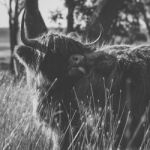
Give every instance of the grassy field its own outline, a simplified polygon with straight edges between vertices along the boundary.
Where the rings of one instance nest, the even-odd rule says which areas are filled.
[[[32,88],[27,87],[25,81],[24,83],[24,78],[16,82],[12,76],[7,72],[0,72],[0,133],[0,150],[50,150],[52,145],[54,146],[53,150],[58,150],[59,144],[63,138],[63,134],[60,134],[59,130],[55,129],[51,130],[50,126],[38,121],[35,116],[34,110],[36,105],[38,92]],[[100,150],[98,149],[107,150],[114,150],[114,145],[116,138],[116,132],[118,128],[120,123],[121,117],[114,117],[112,108],[111,103],[111,95],[106,93],[106,102],[104,110],[99,109],[99,110],[93,112],[90,105],[85,108],[83,104],[79,104],[81,110],[85,110],[81,114],[82,122],[81,126],[76,136],[72,137],[72,129],[69,124],[67,128],[70,132],[70,149],[75,150],[75,147],[80,150]],[[140,148],[138,150],[149,150],[150,146],[150,140],[148,137],[150,128],[148,128]],[[122,138],[121,138],[118,145],[117,150],[119,150],[122,143]],[[128,122],[129,116],[128,113],[127,120]]]
[[[31,90],[27,89],[27,88],[26,84],[25,86],[23,80],[16,84],[13,81],[13,79],[9,73],[4,73],[4,72],[0,74],[0,94],[0,121],[0,149],[7,150],[9,149],[14,150],[28,150],[35,149],[39,150],[44,148],[43,147],[43,145],[45,150],[47,145],[45,136],[41,136],[43,135],[40,129],[41,128],[36,125],[35,124],[34,119],[32,113],[32,101],[31,101],[33,97],[32,96],[34,95]]]
[[[9,68],[10,56],[10,52],[9,37],[9,30],[6,28],[0,28],[0,70],[7,70]]]

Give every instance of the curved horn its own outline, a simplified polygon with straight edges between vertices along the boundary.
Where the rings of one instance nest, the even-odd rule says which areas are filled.
[[[21,39],[24,44],[35,49],[36,48],[40,50],[41,50],[42,46],[43,47],[41,43],[36,39],[30,39],[27,37],[26,37],[25,33],[24,29],[25,31],[24,27],[25,29],[24,25],[25,23],[24,19],[25,21],[24,17],[25,19],[25,11],[24,11],[21,24]]]
[[[101,24],[100,27],[102,30],[100,30],[100,33],[96,40],[93,41],[93,42],[85,44],[85,46],[91,46],[97,43],[101,37],[103,30],[103,28]]]

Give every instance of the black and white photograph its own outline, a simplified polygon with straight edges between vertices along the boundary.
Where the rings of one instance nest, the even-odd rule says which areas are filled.
[[[0,150],[150,150],[150,0],[0,0]]]

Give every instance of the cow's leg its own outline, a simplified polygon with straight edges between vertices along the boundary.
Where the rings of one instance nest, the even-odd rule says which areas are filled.
[[[136,100],[134,101],[134,105],[132,105],[132,115],[131,130],[131,140],[129,141],[130,145],[128,145],[132,148],[139,148],[141,145],[142,141],[144,137],[144,132],[145,132],[147,128],[146,123],[147,125],[149,123],[148,118],[148,113],[146,107],[147,106],[148,108],[148,102],[147,104],[143,104],[146,102],[139,103],[141,102]]]
[[[130,105],[129,110],[130,108],[131,113],[130,116],[129,133],[130,135],[128,139],[128,143],[127,144],[128,148],[138,149],[139,148],[144,137],[144,129],[145,131],[144,123],[146,118],[145,114],[146,110],[146,108],[148,105],[148,99],[145,93],[146,84],[145,83],[143,80],[144,76],[143,78],[142,75],[146,74],[143,72],[145,71],[139,72],[140,71],[136,72],[135,70],[135,74],[136,74],[141,75],[138,77],[136,77],[136,75],[134,75],[131,79],[129,87],[127,87],[131,90],[128,90],[128,94],[126,94],[130,97],[126,100],[130,99],[130,103],[128,102]],[[134,86],[136,85],[141,85],[139,86]]]
[[[60,146],[62,150],[67,150],[71,143],[73,139],[76,135],[79,130],[81,123],[80,118],[80,114],[78,104],[76,100],[71,97],[70,91],[67,92],[67,95],[63,96],[62,95],[63,99],[60,99],[56,96],[58,96],[58,92],[53,98],[53,92],[55,93],[55,90],[58,91],[57,87],[54,91],[52,89],[47,98],[42,100],[41,103],[38,104],[37,113],[40,119],[40,120],[44,120],[45,122],[49,123],[50,120],[47,120],[47,118],[51,119],[52,118],[52,128],[57,128],[56,125],[59,125],[59,128],[61,132]],[[52,117],[51,116],[47,117],[47,113],[45,113],[49,111],[49,108],[48,111],[45,111],[50,102],[51,103],[55,105],[51,107],[56,107],[56,114],[53,119]],[[74,146],[77,140],[77,139],[73,142],[73,144]],[[51,101],[51,102],[49,101],[50,99]],[[42,95],[41,96],[42,98]]]

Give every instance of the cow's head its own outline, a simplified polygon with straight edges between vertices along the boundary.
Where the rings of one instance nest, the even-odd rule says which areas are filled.
[[[85,55],[94,51],[93,44],[94,44],[99,40],[100,36],[93,42],[89,44],[84,44],[72,38],[63,35],[47,32],[41,34],[41,36],[32,39],[26,36],[26,29],[24,25],[25,23],[25,11],[22,19],[21,30],[21,39],[24,44],[26,48],[21,49],[15,52],[17,57],[20,61],[27,68],[25,69],[30,71],[30,72],[34,73],[33,78],[36,80],[36,76],[44,78],[46,81],[50,82],[50,83],[56,79],[57,79],[57,86],[61,88],[61,84],[64,89],[66,88],[70,88],[84,73],[85,75],[86,70],[84,66],[86,61],[85,60]],[[40,81],[38,83],[38,87],[42,86],[41,81],[44,80],[40,78],[36,81]]]

